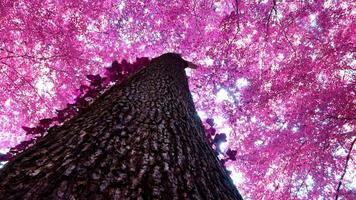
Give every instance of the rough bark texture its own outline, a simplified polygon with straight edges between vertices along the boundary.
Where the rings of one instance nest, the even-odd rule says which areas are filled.
[[[121,84],[114,86],[105,93],[86,110],[57,129],[51,129],[46,136],[38,140],[35,145],[17,156],[0,171],[0,199],[26,199],[30,200],[43,199],[114,199],[122,200],[129,199],[167,199],[171,200],[180,199],[242,199],[235,187],[205,139],[201,121],[197,115],[188,86],[187,78],[184,69],[188,64],[176,54],[165,54],[157,58],[153,59],[148,67],[140,71]]]

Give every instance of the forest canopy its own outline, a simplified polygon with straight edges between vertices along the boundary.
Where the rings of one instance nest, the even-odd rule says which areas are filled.
[[[350,0],[340,1],[331,0],[309,1],[262,0],[251,1],[231,0],[224,1],[210,0],[145,1],[95,0],[78,1],[70,0],[55,1],[50,0],[0,0],[0,153],[5,154],[13,147],[25,140],[34,138],[20,127],[34,127],[43,119],[54,117],[81,93],[80,86],[88,84],[88,75],[93,74],[105,75],[105,69],[111,66],[114,60],[133,62],[142,57],[155,57],[167,52],[175,52],[181,54],[183,58],[198,65],[198,69],[187,69],[191,91],[199,115],[207,127],[207,136],[224,134],[227,141],[215,147],[221,152],[220,158],[231,155],[225,164],[239,190],[246,199],[356,199],[356,156],[355,152],[356,90],[355,30],[356,3]]]

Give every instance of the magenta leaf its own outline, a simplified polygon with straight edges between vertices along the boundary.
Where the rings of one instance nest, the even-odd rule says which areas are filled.
[[[36,129],[35,135],[39,134],[42,135],[44,134],[46,130],[45,127],[39,126],[37,126]]]
[[[91,88],[89,86],[85,85],[81,85],[80,87],[80,91],[82,94],[89,90]]]
[[[99,75],[87,75],[87,77],[91,82],[91,86],[97,87],[101,87],[101,86],[103,82],[104,78],[103,78]]]
[[[29,127],[22,126],[22,128],[26,133],[28,135],[33,135],[37,134],[37,130],[36,127],[31,127],[33,128]]]
[[[86,98],[89,97],[94,99],[99,93],[100,92],[96,89],[91,89],[82,97]]]
[[[106,75],[109,82],[111,81],[114,82],[119,79],[122,75],[123,67],[123,65],[118,63],[119,62],[115,60],[112,64],[111,67],[105,68],[106,70],[105,75]]]
[[[209,128],[208,130],[207,128],[208,135],[211,137],[215,135],[216,133],[216,129],[214,128]]]
[[[115,81],[120,77],[123,70],[123,68],[122,64],[119,64],[116,60],[112,63],[111,67],[105,68],[106,70],[105,74],[109,80],[110,81]]]
[[[214,120],[213,118],[208,118],[207,120],[206,118],[206,123],[210,125],[212,127],[215,125]]]
[[[226,154],[229,160],[235,161],[236,160],[236,156],[237,152],[236,150],[232,150],[229,148],[226,152]]]
[[[5,154],[0,154],[0,162],[7,161],[9,161],[12,157],[13,156],[9,153]]]
[[[73,104],[67,104],[67,107],[64,109],[60,110],[56,110],[57,112],[57,118],[56,118],[59,123],[61,123],[73,116],[77,113],[76,108],[77,107]]]
[[[121,65],[119,64],[117,60],[116,60],[112,63],[111,68],[107,68],[112,72],[119,73],[121,73],[122,69],[123,70]]]
[[[151,60],[147,57],[142,57],[140,58],[136,58],[136,62],[135,63],[139,66],[145,66],[149,65],[150,61]]]
[[[12,148],[10,150],[8,154],[15,154],[24,150],[30,145],[33,143],[34,143],[35,139],[29,139],[31,140],[23,141],[19,144]]]
[[[22,126],[23,130],[25,130],[26,134],[29,135],[36,135],[41,134],[41,135],[45,132],[45,128],[41,126],[33,127],[32,128],[28,127]]]
[[[64,121],[65,121],[66,117],[65,116],[65,110],[56,110],[57,114],[56,120],[60,123]]]
[[[76,106],[79,108],[84,108],[88,106],[89,104],[89,102],[85,100],[84,96],[83,98],[77,98],[76,101]]]
[[[53,121],[53,119],[51,118],[47,118],[40,120],[40,126],[45,127],[43,128],[48,128],[51,124]]]
[[[216,147],[219,147],[220,144],[227,141],[226,138],[226,134],[222,133],[220,134],[216,134],[214,138],[212,143],[215,144]]]
[[[126,67],[126,66],[130,64],[131,63],[128,63],[126,59],[123,59],[121,63],[122,65]]]

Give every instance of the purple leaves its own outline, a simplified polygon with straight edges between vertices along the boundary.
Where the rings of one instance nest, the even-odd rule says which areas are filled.
[[[81,94],[83,94],[87,92],[89,89],[90,91],[90,87],[86,85],[82,85],[81,84],[80,89]]]
[[[30,140],[23,141],[19,144],[12,148],[11,148],[9,152],[13,154],[20,152],[26,149],[30,144],[34,143],[35,140],[34,139],[30,139]]]
[[[213,128],[215,124],[214,121],[214,119],[212,118],[207,118],[205,122],[211,127],[207,129],[205,129],[205,131],[207,136],[210,142],[212,142],[212,140],[213,136],[216,134],[216,130],[217,129]]]
[[[132,73],[142,68],[143,67],[148,65],[150,61],[149,58],[145,57],[141,57],[143,58],[136,58],[136,62],[131,65],[128,65],[129,69],[128,67],[128,72],[131,72]]]
[[[215,149],[220,153],[222,152],[220,148],[220,144],[224,142],[227,142],[226,138],[226,134],[222,133],[218,134],[217,133],[212,141],[212,145],[213,144],[215,145]]]
[[[56,110],[57,112],[57,116],[56,120],[60,123],[64,122],[66,119],[71,117],[75,115],[77,112],[73,106],[75,106],[75,104],[67,104],[67,107],[64,109],[60,110]]]
[[[197,69],[198,67],[199,66],[191,62],[188,62],[188,66],[186,67],[193,69]]]
[[[112,73],[116,72],[119,73],[123,71],[123,69],[121,63],[120,65],[116,59],[112,64],[111,67],[105,69],[108,71]]]
[[[216,133],[216,129],[214,128],[210,128],[206,130],[206,131],[208,135],[208,137],[213,137]]]
[[[23,130],[25,130],[26,134],[29,135],[43,135],[45,131],[45,128],[41,126],[31,127],[33,128],[22,126]]]
[[[91,89],[82,97],[86,98],[88,97],[94,99],[101,93],[99,92],[100,90],[95,88],[93,89]]]
[[[222,133],[218,134],[216,134],[212,142],[217,146],[223,142],[224,142],[228,141],[226,139],[226,134]]]
[[[226,151],[225,155],[226,153],[227,159],[234,161],[236,161],[236,157],[237,151],[235,150],[231,150],[230,148]]]
[[[47,118],[40,120],[40,123],[39,123],[41,127],[48,128],[54,120],[51,118]]]
[[[19,144],[12,148],[11,148],[9,152],[5,154],[0,154],[0,162],[4,161],[8,161],[14,157],[14,155],[23,151],[29,146],[35,142],[35,139],[29,139],[31,140],[23,141]],[[29,127],[24,127],[27,128]]]
[[[215,125],[214,120],[213,118],[208,118],[207,120],[206,118],[206,123],[210,125],[212,127]]]
[[[37,134],[37,132],[36,128],[33,128],[22,126],[22,128],[26,133],[28,135],[33,135]]]
[[[145,57],[141,57],[143,58],[138,58],[135,60],[137,61],[132,64],[128,63],[125,59],[121,61],[121,63],[115,60],[112,64],[111,67],[106,68],[106,73],[104,74],[108,77],[109,81],[115,81],[119,80],[125,76],[126,74],[126,76],[135,72],[143,67],[148,65],[150,61],[149,58]]]
[[[150,60],[148,57],[143,57],[139,58],[136,58],[135,66],[136,65],[141,67],[146,66],[149,64]]]
[[[103,78],[99,75],[87,75],[87,77],[90,81],[90,85],[94,87],[95,88],[101,88],[102,86],[103,81],[107,78]]]
[[[225,153],[220,149],[220,145],[225,142],[227,142],[227,138],[225,133],[220,133],[216,134],[217,131],[215,127],[214,119],[212,118],[207,118],[205,122],[206,122],[207,126],[205,126],[205,131],[207,138],[210,143],[210,144],[215,151],[216,156],[222,155],[224,157],[220,159],[219,159],[221,164],[224,165],[228,160],[235,161],[236,159],[236,155],[237,151],[236,150],[232,150],[229,148]]]
[[[90,104],[89,103],[86,99],[85,101],[85,97],[80,97],[78,98],[77,96],[76,101],[76,105],[78,109],[81,109],[86,107]]]
[[[226,138],[226,134],[222,133],[216,134],[217,129],[213,127],[215,126],[214,119],[212,118],[207,118],[205,122],[207,123],[210,128],[205,128],[205,132],[208,140],[210,143],[210,144],[215,146],[215,150],[218,156],[222,152],[220,149],[220,144],[227,141]]]
[[[11,159],[12,157],[13,156],[9,153],[5,154],[0,154],[0,162],[7,161]]]
[[[22,126],[22,128],[26,133],[26,135],[43,136],[46,131],[55,120],[57,118],[46,118],[41,120],[40,120],[38,125],[35,127],[30,127]]]
[[[124,66],[123,64],[117,63],[119,62],[115,60],[112,64],[111,67],[105,68],[106,70],[105,74],[108,78],[109,81],[114,81],[112,82],[116,81],[123,76],[123,72]]]

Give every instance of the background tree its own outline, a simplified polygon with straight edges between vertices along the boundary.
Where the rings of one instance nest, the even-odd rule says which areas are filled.
[[[236,184],[245,186],[240,190],[247,199],[301,199],[336,198],[355,199],[355,112],[355,4],[352,0],[340,1],[280,1],[272,0],[250,1],[230,0],[193,1],[183,0],[171,2],[153,1],[69,1],[16,1],[0,1],[0,59],[1,71],[0,122],[1,151],[4,153],[21,141],[32,137],[19,130],[21,126],[35,126],[39,119],[56,116],[55,110],[63,109],[80,94],[79,86],[85,83],[87,74],[102,74],[113,60],[126,58],[129,62],[141,56],[154,57],[168,51],[181,53],[183,57],[201,65],[196,71],[188,71],[190,86],[198,112],[204,121],[209,117],[214,118],[216,133],[226,133],[227,144],[220,145],[223,152],[239,149],[236,160],[225,162]]]

